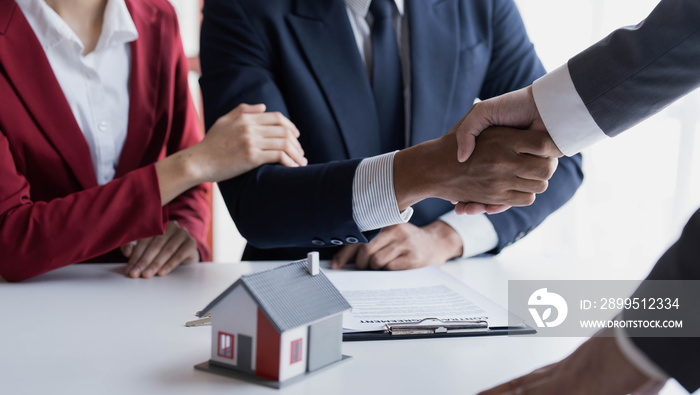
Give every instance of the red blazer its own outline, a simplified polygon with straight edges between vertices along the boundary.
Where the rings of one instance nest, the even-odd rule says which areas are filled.
[[[157,177],[153,163],[177,151],[201,141],[201,129],[188,91],[186,58],[183,51],[174,10],[166,0],[125,0],[140,37],[131,44],[132,58],[130,85],[130,104],[127,136],[114,181],[98,187],[88,147],[40,44],[20,9],[13,0],[0,0],[0,276],[9,281],[18,281],[77,262],[124,262],[125,258],[117,248],[130,241],[163,234],[166,222],[176,220],[197,240],[202,260],[210,260],[210,252],[206,244],[206,233],[210,219],[206,185],[201,185],[186,192],[165,207],[161,207]]]

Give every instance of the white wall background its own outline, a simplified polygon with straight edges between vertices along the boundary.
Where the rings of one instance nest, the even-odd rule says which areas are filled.
[[[240,260],[245,245],[245,241],[236,228],[229,214],[218,188],[215,185],[213,200],[213,262],[234,262]],[[178,15],[184,49],[187,57],[196,57],[199,51],[200,0],[170,0],[174,6]],[[199,110],[201,96],[198,81],[198,75],[191,73],[190,78],[190,86],[194,101]]]
[[[584,151],[585,182],[575,197],[561,210],[553,215],[539,228],[503,254],[533,255],[561,251],[578,256],[591,257],[586,267],[574,268],[584,278],[643,278],[663,252],[679,235],[683,225],[700,203],[700,189],[697,181],[698,165],[692,156],[700,147],[695,137],[698,127],[699,94],[695,92],[655,116],[623,134]],[[586,47],[602,38],[617,27],[636,24],[646,17],[658,0],[596,0],[588,1],[558,0],[516,0],[533,43],[547,70],[552,70]],[[605,262],[597,262],[592,256],[599,256],[601,251],[612,259]]]
[[[700,202],[700,184],[696,181],[700,168],[692,156],[700,147],[694,136],[697,132],[700,94],[693,93],[664,111],[622,135],[584,151],[585,182],[573,200],[520,242],[506,250],[502,254],[535,257],[545,254],[570,254],[591,258],[586,266],[573,268],[582,278],[642,278],[664,250],[677,238],[684,223]],[[619,26],[635,24],[642,20],[659,1],[655,0],[516,0],[533,43],[546,68],[552,70],[589,45],[600,39]],[[235,228],[218,193],[214,203],[214,261],[239,261],[244,242]],[[172,0],[178,11],[186,53],[192,57],[198,53],[199,0]],[[593,259],[602,252],[611,258],[604,263]],[[193,91],[198,95],[198,87],[194,76],[192,82]]]

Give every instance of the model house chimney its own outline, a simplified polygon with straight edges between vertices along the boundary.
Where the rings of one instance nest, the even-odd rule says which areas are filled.
[[[309,274],[313,276],[317,275],[318,274],[320,269],[319,266],[319,252],[315,251],[307,254],[308,270]]]

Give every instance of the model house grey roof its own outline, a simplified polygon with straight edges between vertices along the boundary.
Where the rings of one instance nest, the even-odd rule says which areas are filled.
[[[239,285],[244,286],[277,331],[281,332],[313,322],[325,317],[345,311],[351,308],[349,304],[327,277],[321,272],[313,277],[307,271],[307,260],[301,260],[271,270],[244,276],[237,281],[201,311],[200,316],[208,312],[234,290]]]

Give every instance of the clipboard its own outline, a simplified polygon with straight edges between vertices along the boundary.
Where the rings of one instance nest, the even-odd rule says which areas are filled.
[[[426,318],[418,322],[412,323],[403,323],[385,324],[386,328],[384,331],[356,332],[343,333],[343,341],[395,340],[410,339],[439,338],[444,338],[474,336],[515,335],[524,335],[538,333],[535,329],[526,324],[520,326],[490,327],[487,321],[482,320],[476,321],[449,321],[445,322],[436,318]]]

